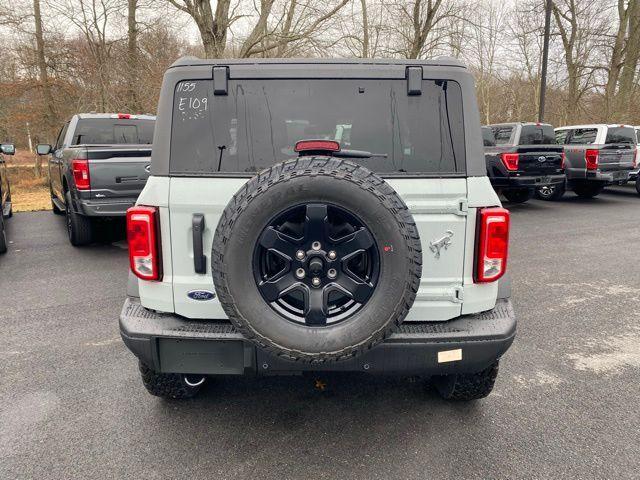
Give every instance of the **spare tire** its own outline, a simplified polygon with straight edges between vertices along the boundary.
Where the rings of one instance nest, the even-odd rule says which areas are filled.
[[[212,271],[216,291],[226,314],[244,336],[268,352],[286,359],[308,362],[329,362],[352,358],[382,341],[401,324],[413,303],[420,283],[422,264],[421,242],[414,220],[399,195],[382,179],[365,168],[345,160],[323,157],[303,157],[276,165],[252,178],[236,193],[223,212],[214,236],[212,254]]]

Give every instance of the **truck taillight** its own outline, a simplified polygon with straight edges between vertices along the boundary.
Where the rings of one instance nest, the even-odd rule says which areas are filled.
[[[638,154],[639,152],[637,147],[635,148],[634,149],[632,165],[632,168],[636,168],[637,165],[638,167]]]
[[[477,283],[483,283],[496,281],[505,273],[507,264],[510,222],[510,216],[508,210],[496,207],[479,209],[477,218],[478,224],[478,231],[474,280]]]
[[[501,159],[506,168],[510,171],[514,171],[518,170],[519,160],[519,153],[501,153]]]
[[[90,180],[90,176],[89,165],[88,160],[84,159],[72,159],[71,162],[72,172],[75,183],[78,190],[89,190],[91,187]]]
[[[566,155],[564,151],[563,151],[560,156],[561,158],[560,168],[563,169],[565,168]]]
[[[595,170],[598,168],[598,164],[599,150],[595,149],[587,149],[585,153],[586,169],[589,170]]]
[[[156,207],[140,206],[135,206],[128,209],[126,217],[128,246],[129,248],[130,268],[135,275],[141,279],[146,280],[160,280],[161,278],[159,251],[158,216],[158,210]]]

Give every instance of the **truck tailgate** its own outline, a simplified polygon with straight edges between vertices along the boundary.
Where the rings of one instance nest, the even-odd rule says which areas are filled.
[[[631,148],[627,145],[616,146],[612,145],[608,145],[599,150],[598,163],[599,169],[603,171],[620,170],[632,170],[635,157],[635,148]]]
[[[88,147],[88,151],[91,186],[91,198],[99,199],[120,198],[137,198],[149,176],[149,169],[151,157],[151,148],[147,146],[125,146],[120,148],[99,148],[95,149]]]
[[[562,157],[563,147],[559,145],[532,145],[528,146],[518,146],[517,151],[519,154],[519,169],[529,175],[547,175],[557,173],[562,167]]]

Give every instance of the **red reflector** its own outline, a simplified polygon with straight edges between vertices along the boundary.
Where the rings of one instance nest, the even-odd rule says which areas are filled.
[[[131,117],[131,115],[129,114],[125,114],[119,113],[118,115],[118,119],[130,119]]]
[[[340,151],[340,146],[339,142],[335,141],[327,140],[303,140],[297,142],[294,149],[295,152],[318,151],[324,151],[335,152]]]
[[[595,149],[587,149],[585,153],[585,157],[586,165],[587,170],[595,170],[598,168],[598,164],[599,150]]]
[[[127,237],[129,250],[130,266],[133,273],[138,277],[144,280],[161,280],[159,252],[159,239],[157,227],[157,214],[158,210],[156,207],[140,206],[135,206],[128,209],[126,217],[127,229]]]
[[[88,190],[91,188],[90,181],[90,176],[89,165],[88,160],[84,159],[72,159],[71,162],[73,176],[76,186],[78,190]]]
[[[477,218],[478,224],[478,232],[476,258],[475,272],[474,279],[476,283],[483,283],[496,281],[503,276],[506,271],[508,251],[510,220],[510,216],[508,210],[501,208],[485,208],[479,210]]]
[[[501,159],[506,168],[511,171],[515,171],[518,170],[519,158],[519,153],[501,153]]]

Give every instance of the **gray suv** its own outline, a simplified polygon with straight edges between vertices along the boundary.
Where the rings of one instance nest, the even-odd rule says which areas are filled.
[[[144,386],[154,395],[172,398],[192,398],[209,377],[228,375],[278,375],[317,371],[349,371],[429,377],[444,399],[472,400],[488,395],[494,387],[499,360],[515,339],[516,322],[505,277],[510,219],[487,178],[473,76],[456,60],[213,60],[181,59],[167,70],[161,90],[149,181],[126,216],[131,272],[128,293],[120,317],[120,333],[126,345],[137,357]]]

